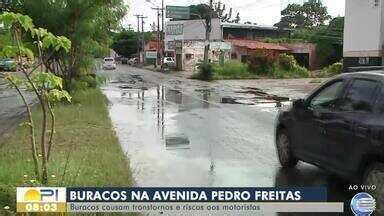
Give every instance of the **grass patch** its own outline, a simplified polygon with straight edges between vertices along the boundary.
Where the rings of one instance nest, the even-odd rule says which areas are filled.
[[[73,96],[73,103],[69,105],[60,104],[55,107],[55,111],[57,118],[57,125],[52,157],[49,166],[49,186],[55,186],[128,186],[132,186],[132,177],[129,168],[129,164],[124,153],[123,153],[110,121],[107,108],[107,99],[99,89],[88,89],[88,90],[76,92]],[[1,138],[0,143],[0,216],[4,206],[9,206],[11,211],[15,210],[16,187],[37,185],[33,172],[33,165],[30,148],[27,138],[27,130],[24,126],[19,126],[14,133]],[[40,109],[34,109],[33,114],[36,125],[40,125],[42,114]]]
[[[226,62],[222,65],[215,64],[214,67],[214,78],[217,79],[246,79],[257,76],[255,76],[249,72],[249,66],[239,61],[233,60],[231,60]]]

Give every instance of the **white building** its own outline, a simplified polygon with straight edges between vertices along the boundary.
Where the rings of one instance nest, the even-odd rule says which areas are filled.
[[[383,24],[384,17],[382,0],[346,0],[345,26],[344,33],[344,65],[345,69],[358,66],[379,66],[383,65],[383,47],[384,29]]]
[[[203,60],[206,41],[206,37],[205,20],[183,20],[179,21],[171,21],[166,23],[165,40],[165,51],[167,56],[173,56],[176,58],[177,70],[187,70],[189,71],[194,70],[198,62]],[[209,57],[211,61],[219,61],[221,57],[222,59],[230,59],[230,44],[226,44],[223,40],[221,23],[219,19],[212,19],[212,30],[210,36],[210,53]],[[221,51],[225,50],[225,52]]]

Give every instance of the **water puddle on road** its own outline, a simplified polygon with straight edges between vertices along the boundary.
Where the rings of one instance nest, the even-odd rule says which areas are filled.
[[[213,91],[205,89],[187,91],[182,89],[173,89],[160,85],[143,88],[140,83],[133,84],[128,82],[113,82],[103,89],[110,102],[110,115],[121,143],[130,160],[137,186],[250,186],[254,185],[267,186],[273,186],[273,179],[277,163],[273,141],[273,129],[274,115],[260,109],[254,110],[248,106],[232,104],[221,104],[221,97]]]
[[[326,186],[331,188],[330,197],[344,197],[344,193],[335,188],[342,187],[334,178],[330,177],[315,167],[305,164],[300,164],[297,169],[287,170],[280,169],[274,146],[274,124],[277,111],[276,107],[278,102],[285,103],[288,99],[271,96],[255,89],[244,89],[227,98],[235,98],[235,101],[225,101],[215,90],[208,87],[193,89],[181,85],[177,88],[141,82],[142,78],[138,76],[126,76],[108,84],[103,90],[110,102],[110,116],[123,149],[130,161],[130,164],[137,186],[144,186],[181,187],[185,186],[204,187],[215,186],[219,187],[286,186]],[[298,173],[303,176],[297,179]]]

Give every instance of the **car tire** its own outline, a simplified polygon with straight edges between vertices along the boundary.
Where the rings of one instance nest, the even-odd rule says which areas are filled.
[[[291,148],[291,140],[288,131],[284,129],[282,129],[277,132],[276,141],[276,146],[278,157],[280,163],[283,168],[291,168],[297,165],[298,161],[298,159],[294,156],[292,151]]]
[[[384,215],[384,163],[375,163],[368,167],[368,168],[364,175],[363,184],[367,186],[371,186],[374,185],[376,186],[376,190],[372,191],[367,191],[367,193],[371,194],[376,200],[376,215]]]

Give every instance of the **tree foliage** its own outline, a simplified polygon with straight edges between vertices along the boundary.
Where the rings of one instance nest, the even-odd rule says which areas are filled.
[[[240,13],[237,13],[235,17],[233,17],[233,8],[227,8],[226,4],[225,4],[220,1],[213,5],[213,8],[211,8],[206,4],[190,5],[191,18],[189,19],[207,19],[211,10],[212,17],[215,18],[219,18],[222,22],[239,23],[241,19],[240,17]]]
[[[1,55],[13,58],[16,62],[16,70],[24,75],[24,79],[20,78],[19,73],[0,73],[0,77],[6,80],[12,88],[16,89],[22,100],[27,111],[28,121],[25,125],[29,127],[29,133],[30,144],[34,165],[35,177],[44,184],[48,184],[48,164],[52,147],[54,142],[55,124],[55,117],[53,109],[53,105],[62,100],[72,101],[68,91],[63,90],[63,82],[61,78],[45,71],[43,65],[46,61],[43,54],[53,52],[62,52],[67,53],[71,48],[71,41],[65,37],[61,36],[56,36],[45,29],[35,27],[30,17],[17,13],[5,12],[0,15],[0,21],[12,36],[12,42],[0,51]],[[40,149],[38,149],[35,134],[35,127],[30,107],[21,89],[25,88],[34,93],[38,100],[43,113],[43,118],[41,130],[41,134]],[[29,37],[35,45],[38,52],[36,59],[33,51],[26,47],[23,42],[24,37]],[[49,139],[47,141],[48,123],[48,115],[51,115],[51,123]],[[41,160],[41,165],[38,164]]]
[[[109,47],[112,42],[111,37],[111,32],[119,29],[120,25],[120,21],[126,13],[126,7],[123,0],[96,0],[92,1],[86,0],[57,0],[53,1],[41,0],[19,0],[18,5],[16,10],[31,17],[34,21],[36,25],[46,29],[56,35],[60,35],[69,38],[72,44],[69,54],[61,52],[56,52],[49,56],[45,57],[50,59],[45,66],[53,72],[63,78],[67,88],[72,79],[82,75],[91,73],[93,69],[93,61],[94,57],[101,57],[109,54]]]
[[[343,51],[343,43],[344,21],[344,17],[336,17],[330,21],[328,25],[325,25],[317,27],[302,29],[298,29],[293,32],[291,38],[292,39],[300,40],[317,44],[317,59],[320,66],[332,64],[341,60],[343,56],[342,49]]]
[[[142,34],[140,33],[135,32],[131,30],[124,29],[118,33],[115,33],[113,37],[113,42],[111,46],[111,48],[119,54],[125,57],[132,57],[133,55],[137,53],[138,48],[142,49],[142,43],[138,41],[141,41]],[[151,32],[147,32],[145,33],[144,34],[144,39],[147,43],[152,37],[152,33]]]
[[[331,17],[328,13],[327,9],[321,2],[315,1],[308,1],[302,5],[298,4],[289,4],[285,9],[281,11],[281,21],[274,25],[280,28],[292,28],[297,29],[306,28],[324,25],[325,22],[331,19]]]

